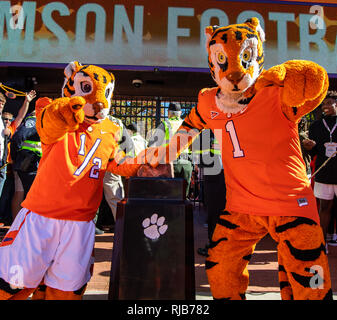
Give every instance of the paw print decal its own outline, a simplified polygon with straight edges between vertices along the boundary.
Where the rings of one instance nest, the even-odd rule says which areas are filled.
[[[147,218],[143,220],[142,225],[144,229],[144,233],[146,237],[152,240],[156,240],[157,239],[167,231],[168,227],[168,225],[164,224],[165,220],[165,216],[164,218],[163,216],[158,218],[158,214],[154,213],[151,217],[152,218]]]

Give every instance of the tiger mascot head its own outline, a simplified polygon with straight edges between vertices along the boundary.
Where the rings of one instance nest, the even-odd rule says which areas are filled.
[[[236,113],[245,108],[254,94],[254,83],[261,73],[263,69],[264,60],[263,47],[263,43],[265,39],[265,35],[257,18],[252,18],[241,24],[235,24],[223,27],[212,26],[206,27],[205,31],[206,37],[206,47],[208,54],[208,63],[212,77],[219,87],[216,101],[218,106],[223,112]]]
[[[115,79],[113,74],[99,67],[92,65],[82,65],[76,61],[68,63],[64,71],[65,79],[62,89],[62,96],[65,97],[81,96],[87,101],[83,108],[85,115],[85,121],[91,123],[102,121],[108,114],[111,104],[111,100],[113,93],[115,83]]]

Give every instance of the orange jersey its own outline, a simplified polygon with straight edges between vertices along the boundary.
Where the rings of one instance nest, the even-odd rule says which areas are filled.
[[[116,138],[120,131],[120,127],[116,125],[111,121],[106,119],[101,122],[92,124],[82,123],[76,131],[66,133],[64,138],[53,144],[42,144],[42,155],[35,180],[22,206],[40,215],[52,218],[70,220],[88,221],[93,219],[100,204],[103,192],[103,178],[110,159],[114,157],[118,149]]]
[[[11,137],[13,137],[14,134],[17,128],[17,127],[14,121],[10,123],[10,125],[8,129],[9,129],[11,133]],[[8,147],[7,160],[8,163],[12,163],[11,157],[10,154],[10,143],[8,143]]]
[[[194,127],[198,129],[209,128],[213,131],[217,140],[222,147],[222,158],[227,189],[226,194],[227,199],[226,210],[242,213],[267,216],[300,216],[309,218],[319,223],[316,201],[306,174],[305,164],[302,157],[296,122],[289,121],[281,111],[280,97],[281,87],[271,86],[258,91],[244,112],[231,115],[222,112],[217,108],[215,99],[217,88],[205,89],[200,92],[198,104],[185,119],[183,126],[187,129]]]

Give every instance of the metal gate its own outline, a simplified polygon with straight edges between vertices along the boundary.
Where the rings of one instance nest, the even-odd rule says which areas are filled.
[[[184,118],[196,104],[197,100],[194,96],[193,98],[181,97],[162,97],[140,96],[115,96],[112,100],[112,105],[110,110],[110,114],[122,120],[122,121],[126,126],[132,123],[137,124],[140,133],[147,141],[151,136],[154,130],[160,123],[162,121],[167,118],[169,103],[175,103],[180,105],[182,110],[182,118]]]
[[[162,121],[168,117],[168,108],[170,103],[174,103],[179,104],[182,110],[182,114],[181,118],[183,119],[197,103],[197,97],[162,97],[140,96],[115,96],[112,100],[112,105],[110,110],[110,114],[122,120],[125,126],[126,126],[132,123],[136,123],[140,134],[147,140],[151,137],[155,129],[160,123]],[[193,170],[190,191],[188,198],[193,201],[194,206],[198,202],[202,201],[202,197],[200,194],[202,181],[195,170]]]

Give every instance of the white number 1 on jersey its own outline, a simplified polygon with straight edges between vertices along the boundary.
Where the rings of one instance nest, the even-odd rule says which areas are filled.
[[[230,137],[233,147],[233,157],[235,158],[244,157],[244,153],[243,150],[241,150],[240,146],[236,132],[234,124],[232,120],[231,120],[227,122],[225,127],[227,132],[229,133]]]

